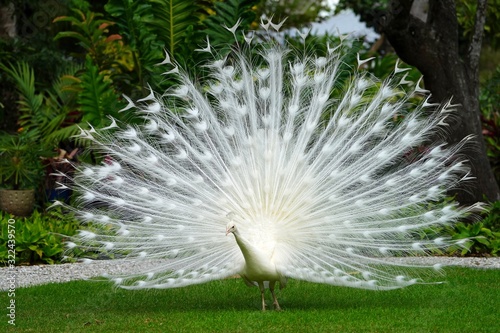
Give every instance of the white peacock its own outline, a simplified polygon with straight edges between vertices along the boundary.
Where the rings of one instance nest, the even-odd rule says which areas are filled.
[[[181,82],[176,88],[160,94],[154,93],[134,103],[130,99],[127,109],[134,107],[145,121],[141,126],[114,123],[103,131],[83,130],[81,136],[90,140],[110,158],[111,162],[96,166],[82,166],[74,179],[74,188],[82,194],[76,211],[83,221],[103,226],[99,231],[83,230],[68,243],[68,247],[113,253],[124,261],[158,260],[151,271],[112,277],[118,286],[129,289],[182,287],[240,274],[248,285],[259,285],[265,310],[264,287],[270,287],[275,308],[280,309],[274,290],[277,281],[283,287],[289,278],[341,286],[380,290],[404,287],[420,282],[427,272],[440,267],[420,267],[389,260],[396,255],[422,255],[457,244],[445,237],[429,237],[440,228],[454,223],[480,205],[464,208],[453,202],[441,203],[447,192],[469,177],[468,167],[456,155],[469,138],[456,145],[428,141],[447,126],[445,121],[454,106],[430,104],[427,98],[409,112],[410,99],[425,92],[417,85],[407,93],[400,87],[407,84],[403,69],[396,66],[393,76],[381,82],[360,71],[355,71],[346,88],[339,87],[338,79],[342,72],[342,45],[327,48],[325,56],[306,54],[291,56],[295,51],[276,42],[271,46],[246,39],[247,43],[260,52],[246,52],[244,46],[235,49],[227,56],[209,63],[210,80],[201,88],[176,66],[169,72]],[[408,156],[412,151],[415,155],[410,162]],[[164,63],[177,66],[167,58]]]

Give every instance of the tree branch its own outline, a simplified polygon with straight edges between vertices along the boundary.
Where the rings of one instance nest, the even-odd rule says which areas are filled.
[[[470,43],[468,53],[469,65],[471,72],[471,77],[477,77],[477,73],[479,69],[479,59],[481,50],[483,34],[486,18],[487,0],[477,0],[477,8],[475,18],[475,22],[473,34]]]

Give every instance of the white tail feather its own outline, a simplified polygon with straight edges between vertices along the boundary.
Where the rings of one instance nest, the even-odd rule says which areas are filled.
[[[449,189],[457,187],[469,170],[456,156],[463,144],[449,146],[429,140],[442,130],[444,115],[451,111],[450,103],[442,107],[424,101],[411,112],[406,109],[411,96],[398,87],[401,77],[396,76],[402,69],[396,66],[394,76],[382,83],[360,72],[355,74],[341,98],[330,98],[337,87],[343,58],[338,48],[322,57],[308,56],[285,60],[292,50],[277,45],[261,49],[260,65],[240,50],[209,64],[211,83],[201,89],[179,69],[179,87],[160,96],[153,93],[136,103],[126,99],[145,119],[143,126],[122,126],[122,130],[91,133],[82,130],[81,136],[92,138],[112,160],[100,166],[84,166],[75,177],[75,188],[81,192],[79,213],[83,220],[101,225],[100,232],[80,232],[70,243],[69,247],[103,251],[128,260],[159,259],[156,268],[143,274],[115,277],[116,284],[128,288],[169,288],[204,282],[241,273],[249,279],[276,280],[289,277],[330,284],[372,289],[392,289],[417,283],[420,275],[411,276],[412,266],[399,265],[385,258],[397,255],[421,255],[450,246],[453,242],[445,236],[430,240],[424,233],[453,223],[470,211],[454,203],[440,204]],[[229,220],[238,227],[239,244],[223,233]],[[275,273],[252,274],[252,270],[268,270],[271,263]],[[242,253],[254,253],[252,265]],[[240,250],[239,243],[250,244]]]

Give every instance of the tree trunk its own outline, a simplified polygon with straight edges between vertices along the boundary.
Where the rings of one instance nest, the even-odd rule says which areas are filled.
[[[475,30],[466,55],[461,55],[460,49],[465,49],[459,45],[459,31],[454,0],[392,0],[389,9],[381,28],[400,58],[407,63],[416,67],[423,73],[426,89],[431,91],[433,101],[443,103],[452,98],[453,104],[458,104],[456,115],[448,131],[448,143],[457,143],[467,136],[474,135],[473,148],[464,152],[470,162],[474,179],[468,188],[457,191],[457,199],[464,205],[484,200],[483,195],[490,200],[500,200],[500,192],[488,160],[480,119],[479,90],[479,74],[478,67],[486,10],[486,0],[478,0]]]

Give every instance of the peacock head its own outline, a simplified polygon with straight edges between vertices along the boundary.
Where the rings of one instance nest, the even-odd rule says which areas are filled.
[[[234,222],[232,221],[231,221],[227,224],[226,229],[226,237],[229,233],[233,233],[233,235],[236,231],[236,226]]]

